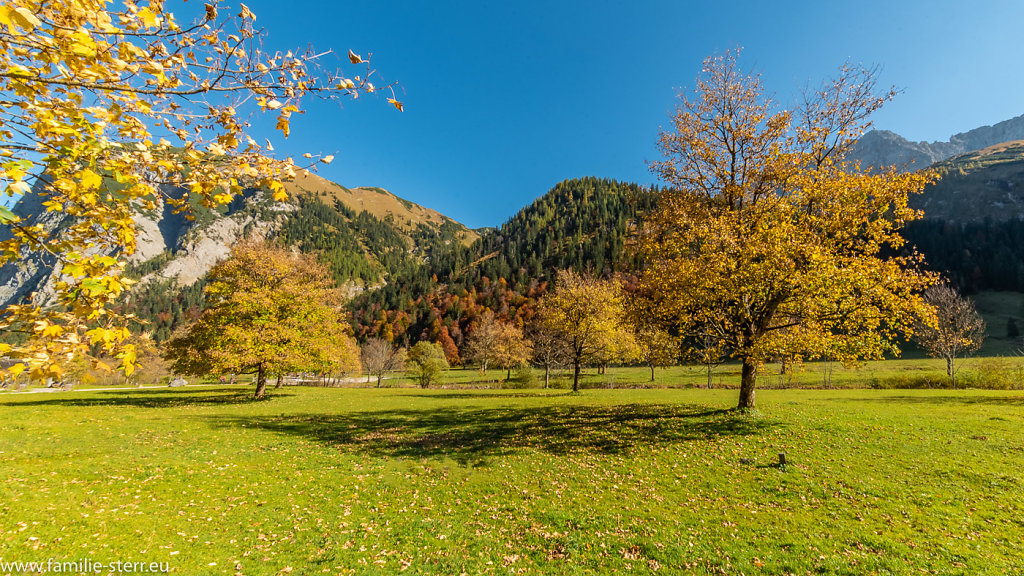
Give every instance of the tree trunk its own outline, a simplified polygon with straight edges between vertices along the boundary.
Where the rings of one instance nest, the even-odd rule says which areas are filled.
[[[382,378],[383,376],[383,372],[377,374],[377,382],[376,387],[379,388],[381,387]]]
[[[573,388],[573,392],[579,392],[580,363],[580,359],[576,358],[574,361],[574,367]]]
[[[740,394],[738,408],[743,409],[755,408],[755,390],[757,367],[753,359],[745,358],[742,365]]]
[[[710,361],[707,365],[707,389],[711,390],[713,386],[712,373],[713,367]]]
[[[278,375],[276,380],[275,389],[277,389],[281,388],[282,384],[282,375]]]
[[[508,367],[507,369],[506,382],[509,382],[511,377],[511,367]]]
[[[655,368],[654,363],[650,364],[651,376],[650,381],[653,382],[655,381]]]
[[[257,385],[254,398],[258,400],[264,398],[267,382],[265,369],[262,363],[258,366],[257,377]]]
[[[953,366],[953,356],[947,356],[946,359],[947,376],[954,377]]]
[[[545,364],[545,382],[544,387],[545,389],[549,388],[550,376],[550,366],[549,364]]]

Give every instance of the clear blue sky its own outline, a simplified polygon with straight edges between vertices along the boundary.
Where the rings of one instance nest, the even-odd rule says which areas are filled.
[[[266,48],[331,48],[342,58],[348,49],[372,57],[380,79],[397,82],[406,110],[401,114],[376,97],[343,104],[311,103],[309,113],[293,122],[293,137],[276,145],[279,152],[336,154],[337,160],[319,173],[346,186],[379,186],[475,227],[498,225],[562,179],[591,175],[641,182],[653,182],[644,162],[657,158],[654,142],[673,107],[678,90],[692,85],[703,57],[742,45],[742,63],[761,72],[767,86],[781,102],[790,102],[803,86],[823,80],[846,61],[881,66],[881,84],[901,87],[903,93],[876,116],[876,127],[892,130],[913,140],[945,140],[952,134],[1024,114],[1024,3],[1019,0],[982,0],[972,3],[951,0],[827,2],[582,1],[530,2],[364,0],[331,2],[249,0],[248,4],[270,36]]]

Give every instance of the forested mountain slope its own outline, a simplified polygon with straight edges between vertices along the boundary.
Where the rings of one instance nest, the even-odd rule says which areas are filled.
[[[426,265],[399,277],[384,287],[358,295],[352,302],[353,318],[359,338],[378,336],[406,343],[424,339],[448,341],[460,349],[473,321],[486,310],[492,310],[498,317],[517,322],[527,322],[533,316],[536,302],[558,270],[570,269],[604,275],[629,269],[626,246],[629,228],[642,212],[653,205],[654,195],[637,185],[590,177],[564,181],[515,215],[498,229],[489,231],[469,247],[452,246],[450,250],[436,253]]]

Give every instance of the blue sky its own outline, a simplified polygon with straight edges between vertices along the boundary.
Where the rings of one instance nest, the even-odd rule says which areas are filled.
[[[517,2],[386,1],[320,2],[250,0],[247,4],[270,36],[265,48],[289,49],[311,45],[319,50],[334,49],[340,60],[349,49],[364,55],[371,53],[380,80],[396,82],[406,111],[400,114],[378,97],[343,104],[307,102],[308,114],[294,120],[292,138],[275,144],[279,152],[336,154],[336,162],[319,170],[323,176],[347,186],[379,186],[475,227],[498,225],[562,179],[590,175],[652,183],[645,161],[657,159],[654,142],[674,105],[677,92],[692,85],[704,57],[742,45],[741,63],[761,72],[768,88],[780,102],[790,102],[803,86],[820,82],[846,61],[881,67],[880,83],[900,87],[904,93],[875,116],[876,127],[893,130],[913,140],[944,140],[955,133],[1024,114],[1024,44],[1021,40],[1024,2],[1013,0],[946,1],[770,2],[629,1]]]

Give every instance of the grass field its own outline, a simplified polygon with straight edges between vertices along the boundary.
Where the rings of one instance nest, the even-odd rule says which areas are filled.
[[[870,387],[891,388],[916,379],[927,378],[942,386],[947,386],[944,361],[930,358],[903,359],[865,362],[848,369],[837,363],[808,362],[784,373],[779,364],[766,364],[758,375],[758,386],[762,388],[865,388]],[[626,388],[647,387],[670,388],[707,387],[707,372],[704,366],[675,366],[655,369],[655,378],[652,382],[650,369],[646,367],[612,367],[603,375],[593,368],[585,369],[581,376],[581,386],[585,388]],[[978,357],[958,361],[958,379],[975,387],[1024,388],[1024,357]],[[507,372],[503,370],[488,370],[484,375],[475,369],[460,368],[447,371],[442,385],[454,388],[508,388],[517,385],[506,381]],[[728,363],[712,368],[712,388],[738,387],[741,368],[738,363]],[[571,389],[571,373],[567,370],[552,372],[551,388]],[[413,379],[398,372],[383,382],[386,387],[409,387],[417,385]],[[534,387],[543,387],[543,370],[533,369]],[[356,386],[372,386],[376,382],[361,380]]]
[[[165,562],[178,574],[517,573],[605,574],[617,571],[708,574],[1003,574],[1024,572],[1024,393],[1017,391],[764,390],[759,393],[760,415],[735,415],[736,391],[687,389],[551,391],[283,388],[263,402],[250,402],[251,387],[226,387],[0,395],[0,556],[5,560],[79,559]],[[787,467],[776,466],[778,452],[787,454]]]

